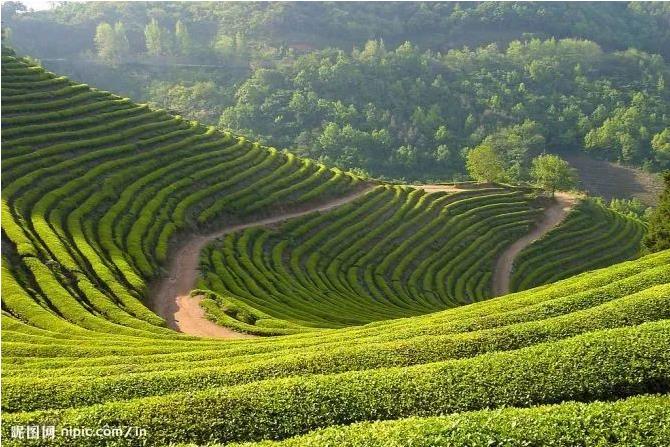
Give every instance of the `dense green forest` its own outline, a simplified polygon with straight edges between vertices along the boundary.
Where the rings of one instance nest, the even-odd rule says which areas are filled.
[[[503,158],[509,182],[528,179],[530,159],[541,153],[586,150],[590,155],[656,171],[670,166],[670,106],[668,52],[670,45],[670,7],[663,3],[422,3],[183,3],[119,2],[65,3],[49,11],[26,12],[20,3],[6,2],[2,7],[6,38],[15,48],[42,59],[44,65],[79,79],[229,130],[241,132],[278,147],[289,147],[299,154],[350,169],[360,169],[372,175],[412,179],[464,179],[467,151],[484,144]]]
[[[531,157],[546,150],[561,151],[582,147],[596,156],[651,167],[665,166],[670,160],[667,144],[661,144],[670,114],[670,96],[665,85],[669,69],[660,56],[651,56],[635,50],[619,53],[605,53],[594,42],[570,40],[511,42],[505,51],[493,45],[475,50],[452,50],[445,54],[425,52],[408,43],[388,51],[380,41],[369,41],[363,49],[348,54],[338,50],[319,51],[277,68],[257,70],[237,91],[235,105],[224,110],[220,123],[222,127],[240,129],[282,146],[297,147],[302,153],[350,168],[359,166],[369,170],[399,175],[404,172],[430,173],[435,176],[462,172],[464,151],[481,144],[490,146],[503,157],[512,180],[525,179]]]
[[[441,51],[466,45],[473,47],[492,42],[504,44],[520,38],[577,37],[594,41],[608,50],[623,50],[633,47],[652,53],[670,55],[669,6],[661,2],[588,2],[580,3],[558,2],[366,2],[360,3],[290,2],[63,2],[53,10],[22,14],[20,2],[4,2],[2,19],[16,31],[15,43],[31,54],[64,57],[95,48],[91,37],[100,22],[114,23],[121,21],[125,25],[132,54],[145,50],[145,27],[153,20],[172,32],[179,20],[189,27],[195,47],[190,59],[204,55],[212,57],[226,47],[225,42],[242,36],[255,48],[265,47],[268,52],[291,48],[322,48],[334,46],[349,50],[367,40],[383,39],[394,47],[409,39],[433,50]],[[37,33],[32,40],[24,31],[29,29]],[[223,53],[218,61],[227,59]],[[64,42],[58,36],[68,36]]]

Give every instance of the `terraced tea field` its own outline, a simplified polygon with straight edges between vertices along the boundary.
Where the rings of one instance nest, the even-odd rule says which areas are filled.
[[[47,277],[63,297],[62,306],[75,313],[81,306],[87,313],[104,314],[111,322],[123,324],[132,316],[154,326],[164,326],[163,322],[138,301],[145,293],[147,280],[159,274],[168,252],[170,238],[180,230],[204,227],[211,222],[239,221],[249,214],[261,215],[356,189],[360,181],[357,177],[248,142],[244,138],[222,133],[87,87],[51,75],[8,56],[3,56],[3,205],[5,213],[4,228],[14,247],[7,250],[11,255],[28,258],[23,274],[40,278]],[[48,302],[37,286],[35,292],[37,301]]]
[[[225,318],[225,308],[233,297],[232,305],[243,305],[251,315],[258,311],[275,319],[289,322],[293,325],[312,327],[339,327],[427,313],[491,297],[492,263],[504,246],[525,233],[542,210],[528,195],[528,191],[500,188],[490,188],[454,193],[427,193],[421,189],[384,185],[357,200],[326,214],[317,214],[289,222],[276,229],[250,228],[238,233],[229,234],[204,250],[200,266],[205,277],[199,286],[217,293],[206,305],[213,318]]]
[[[670,383],[670,250],[639,257],[642,224],[583,201],[520,253],[510,280],[515,289],[543,286],[493,298],[497,260],[515,242],[532,232],[554,202],[537,198],[535,190],[499,185],[471,188],[418,188],[375,182],[176,117],[46,72],[4,49],[2,59],[2,422],[3,446],[156,446],[267,441],[265,445],[452,445],[604,445],[616,438],[623,445],[664,445],[670,437],[667,412]],[[233,334],[244,332],[266,336],[228,340],[186,334],[181,304],[200,312],[189,323],[210,325]],[[144,429],[142,437],[67,437],[60,430],[69,427],[129,427]],[[17,439],[11,427],[55,426],[54,439]]]
[[[573,211],[562,225],[552,231],[544,238],[522,251],[517,258],[512,278],[513,290],[521,290],[562,279],[589,270],[608,265],[613,261],[629,259],[641,250],[640,243],[644,228],[642,223],[633,219],[622,219],[620,215],[591,201],[583,201]]]
[[[370,325],[271,338],[222,342],[147,334],[143,337],[90,331],[73,324],[70,331],[38,328],[7,315],[3,316],[4,345],[3,426],[48,421],[58,426],[133,425],[147,428],[146,439],[124,439],[117,445],[165,445],[171,442],[221,442],[285,438],[328,426],[383,419],[430,418],[398,422],[419,430],[429,423],[449,425],[454,411],[467,421],[459,436],[478,435],[477,420],[486,419],[494,426],[489,439],[504,439],[510,429],[503,420],[491,419],[499,406],[524,408],[542,404],[559,404],[545,409],[518,410],[544,428],[559,423],[558,434],[581,436],[582,424],[602,431],[608,411],[625,420],[629,404],[664,406],[662,397],[611,403],[634,394],[666,392],[670,381],[668,342],[670,307],[670,252],[667,251],[536,289],[417,317],[380,322]],[[664,411],[645,416],[645,439],[665,439]],[[608,400],[609,404],[594,404],[575,411],[562,401]],[[56,445],[106,445],[81,438],[61,440]],[[581,421],[580,414],[601,411],[606,415]],[[488,415],[461,412],[484,410]]]

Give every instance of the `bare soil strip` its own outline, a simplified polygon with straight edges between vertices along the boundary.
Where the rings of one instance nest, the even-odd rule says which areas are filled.
[[[520,252],[534,242],[542,237],[561,223],[578,200],[578,197],[565,193],[556,193],[556,202],[546,209],[542,219],[533,230],[509,246],[500,256],[497,260],[494,268],[493,279],[493,296],[498,296],[506,294],[510,292],[510,282],[514,261]]]
[[[443,192],[451,192],[453,193],[458,192],[462,192],[465,190],[455,185],[447,184],[426,184],[422,185],[403,185],[408,186],[417,189],[423,189],[426,193]]]
[[[196,336],[227,339],[250,338],[251,335],[240,333],[228,328],[216,324],[206,318],[205,313],[200,304],[202,296],[190,297],[189,293],[195,286],[199,273],[199,254],[208,243],[229,233],[236,232],[250,227],[270,225],[318,211],[326,211],[348,203],[371,191],[375,187],[368,187],[358,191],[323,203],[312,207],[308,207],[243,224],[229,226],[212,233],[204,235],[193,234],[183,241],[174,253],[168,267],[168,274],[159,280],[151,288],[150,296],[148,300],[153,311],[164,318],[170,328],[183,333]]]

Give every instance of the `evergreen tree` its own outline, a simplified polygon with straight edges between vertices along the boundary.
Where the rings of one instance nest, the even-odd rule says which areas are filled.
[[[187,27],[181,20],[177,20],[175,27],[175,38],[176,50],[179,55],[184,56],[188,56],[191,52],[193,48],[192,43],[191,37]]]
[[[169,30],[159,25],[158,21],[154,17],[150,23],[145,26],[145,37],[147,53],[152,56],[164,56],[172,54],[172,37]]]
[[[649,222],[648,232],[644,240],[644,245],[652,252],[670,249],[670,171],[665,171],[664,176],[665,187],[662,193],[658,204],[652,213]]]

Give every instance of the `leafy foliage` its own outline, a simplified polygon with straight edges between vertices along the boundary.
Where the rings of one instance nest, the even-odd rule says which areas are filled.
[[[647,206],[638,199],[637,198],[629,199],[621,199],[613,198],[607,206],[613,210],[628,217],[638,219],[642,221],[647,221],[651,214],[652,208]]]
[[[111,63],[116,63],[128,56],[129,50],[129,44],[123,23],[117,22],[114,27],[103,21],[96,29],[95,42],[97,51],[100,58],[105,61]]]
[[[539,187],[547,191],[550,191],[553,197],[556,190],[566,191],[575,187],[577,183],[577,176],[575,171],[567,162],[556,155],[544,154],[533,159],[530,175]]]
[[[394,3],[374,5],[292,4],[182,4],[174,2],[151,6],[121,3],[66,4],[40,13],[17,14],[8,3],[5,22],[18,46],[43,58],[68,57],[66,62],[48,62],[77,78],[181,112],[186,116],[254,136],[267,144],[298,149],[301,154],[349,169],[360,169],[371,174],[410,179],[464,179],[466,151],[487,139],[506,162],[509,180],[527,179],[531,158],[546,151],[557,153],[582,147],[595,156],[656,170],[666,168],[670,158],[663,142],[668,119],[667,63],[670,35],[667,31],[668,9],[663,3],[589,5],[483,2],[470,4]],[[82,55],[94,50],[92,36],[100,22],[125,24],[130,51],[122,70],[88,60],[78,63]],[[212,80],[218,86],[210,97],[206,114],[189,90]]]
[[[426,52],[408,42],[391,51],[379,42],[371,42],[349,54],[336,50],[316,51],[273,69],[259,69],[237,90],[235,106],[226,109],[221,116],[220,126],[244,131],[274,144],[296,147],[300,153],[349,168],[359,166],[373,174],[390,176],[458,178],[463,173],[466,148],[484,144],[494,149],[504,161],[508,178],[516,180],[527,179],[532,158],[544,152],[558,152],[582,147],[597,157],[656,168],[665,164],[662,137],[656,137],[659,149],[652,150],[652,139],[664,129],[669,114],[667,90],[659,87],[659,82],[668,77],[667,67],[660,58],[635,51],[607,54],[591,42],[568,40],[531,41],[526,43],[512,42],[505,51],[492,46],[474,50],[452,50],[446,54]]]
[[[145,36],[147,51],[148,54],[152,56],[165,56],[171,54],[174,50],[174,43],[172,34],[166,28],[161,26],[155,18],[145,26]]]
[[[503,162],[493,148],[489,145],[484,143],[469,151],[466,157],[466,165],[469,175],[474,179],[478,181],[493,182],[505,181],[505,171]]]
[[[59,34],[66,27],[94,28],[101,21],[112,23],[123,20],[133,35],[133,48],[144,49],[142,30],[154,18],[170,28],[179,20],[189,27],[195,23],[201,30],[194,38],[198,46],[209,47],[217,34],[232,37],[239,33],[246,35],[254,44],[280,52],[302,43],[319,48],[330,46],[348,49],[367,40],[382,39],[395,47],[407,40],[415,41],[427,49],[440,50],[466,46],[475,47],[492,42],[503,44],[522,38],[561,38],[572,37],[591,40],[609,50],[639,49],[667,57],[670,46],[670,35],[667,30],[668,7],[661,2],[591,4],[533,3],[521,2],[435,3],[417,2],[355,5],[351,4],[307,3],[274,4],[270,3],[188,3],[170,2],[163,4],[93,3],[68,3],[47,11],[17,14],[27,9],[18,2],[4,2],[3,17],[7,25],[16,28],[18,39],[25,27],[49,30]],[[40,56],[49,50],[54,57],[77,54],[91,42],[84,39],[60,48],[40,38],[27,48],[23,48],[29,36],[24,36],[15,43],[24,49]]]
[[[648,233],[644,240],[645,246],[651,251],[658,251],[670,248],[670,171],[666,171],[664,174],[665,187],[658,204],[652,213],[649,222],[649,226]]]
[[[346,447],[397,447],[410,445],[416,447],[518,445],[545,445],[568,447],[580,444],[595,445],[611,443],[613,438],[622,443],[660,447],[665,446],[669,431],[664,410],[670,403],[667,396],[658,395],[636,397],[616,402],[596,402],[588,404],[571,402],[525,409],[512,408],[495,411],[466,412],[439,417],[415,417],[393,421],[359,423],[344,427],[332,427],[283,441],[269,441],[243,444],[247,447],[268,447],[319,446],[336,445]]]

